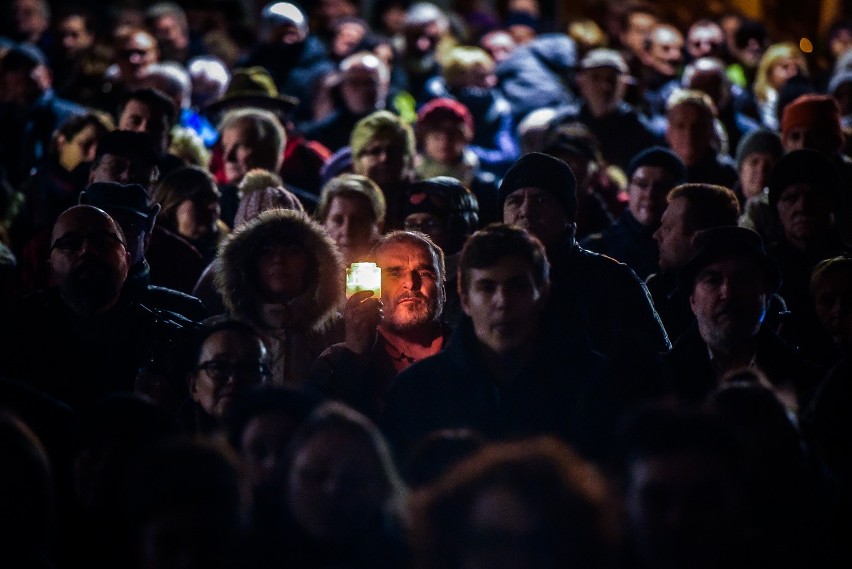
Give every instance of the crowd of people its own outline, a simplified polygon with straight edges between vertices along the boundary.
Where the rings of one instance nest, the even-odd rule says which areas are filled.
[[[510,0],[497,11],[484,2],[318,0],[314,2],[161,2],[73,6],[41,0],[9,0],[0,35],[0,433],[0,539],[9,568],[165,568],[672,569],[847,567],[852,563],[852,67],[852,21],[830,26],[819,61],[776,31],[736,13],[684,18],[643,0],[611,1],[601,13],[564,22],[538,0]],[[347,266],[374,262],[381,286],[348,286]]]

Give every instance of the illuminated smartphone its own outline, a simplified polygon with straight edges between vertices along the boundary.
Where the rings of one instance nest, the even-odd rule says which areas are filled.
[[[381,297],[381,269],[375,263],[367,262],[357,262],[351,264],[346,271],[346,298],[351,297],[354,293],[365,290],[369,290],[373,291],[375,299]]]

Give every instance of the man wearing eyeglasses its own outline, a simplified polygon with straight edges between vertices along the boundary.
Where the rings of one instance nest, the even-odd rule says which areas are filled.
[[[156,366],[165,377],[176,380],[181,374],[173,364],[175,351],[183,339],[185,328],[183,323],[150,309],[121,293],[129,271],[130,259],[124,234],[116,222],[102,210],[88,205],[73,206],[60,215],[52,231],[48,265],[56,286],[37,292],[18,301],[2,319],[8,340],[0,347],[0,373],[29,384],[76,408],[90,404],[108,393],[133,390],[138,369],[144,366]]]

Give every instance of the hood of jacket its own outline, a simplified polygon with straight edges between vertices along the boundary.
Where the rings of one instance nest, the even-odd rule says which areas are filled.
[[[215,275],[215,282],[227,310],[232,316],[256,325],[261,322],[265,303],[262,298],[255,275],[255,263],[262,246],[271,242],[293,243],[302,244],[312,258],[307,272],[315,274],[304,293],[287,304],[299,311],[298,322],[303,326],[314,331],[320,331],[330,325],[343,301],[345,276],[342,259],[334,243],[319,224],[308,218],[304,213],[292,210],[272,209],[264,212],[241,226],[227,237],[219,251],[217,258],[219,267]]]

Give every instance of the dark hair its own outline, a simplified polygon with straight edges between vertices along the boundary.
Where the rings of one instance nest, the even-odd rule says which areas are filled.
[[[686,230],[697,231],[720,226],[736,226],[740,211],[739,201],[735,193],[729,188],[717,185],[696,183],[687,183],[675,187],[667,195],[667,202],[671,203],[675,198],[684,198],[688,202],[685,210],[683,224]]]
[[[466,291],[470,283],[470,269],[491,267],[506,257],[517,257],[529,263],[535,283],[540,289],[549,285],[549,263],[546,256],[544,245],[533,235],[522,229],[499,223],[493,223],[471,235],[462,249],[459,264],[459,291]]]
[[[195,166],[186,166],[175,169],[159,181],[153,193],[152,201],[160,204],[161,209],[157,217],[167,229],[176,230],[177,226],[177,209],[185,200],[202,201],[208,203],[219,200],[221,196],[213,176],[205,169]]]
[[[202,324],[195,332],[195,336],[192,350],[190,352],[193,358],[190,367],[194,368],[198,363],[204,345],[209,338],[216,333],[223,331],[239,333],[251,337],[255,338],[266,348],[266,343],[262,336],[250,325],[242,321],[227,319],[213,319]]]
[[[298,430],[291,441],[289,456],[281,473],[289,472],[299,449],[319,433],[329,431],[336,431],[345,433],[363,441],[371,450],[376,460],[381,466],[384,477],[382,481],[386,501],[385,508],[387,513],[396,515],[403,504],[403,500],[406,489],[398,473],[388,444],[382,433],[368,417],[346,405],[335,401],[328,401],[317,407]]]
[[[737,48],[741,49],[745,48],[750,39],[755,39],[763,45],[766,41],[768,36],[766,28],[761,22],[749,19],[743,19],[734,34],[734,42]]]
[[[95,111],[91,111],[81,115],[73,115],[60,124],[54,132],[53,139],[54,150],[56,150],[56,140],[59,135],[63,136],[66,140],[70,140],[87,127],[91,126],[95,128],[98,140],[115,128],[111,118],[107,114]]]
[[[575,567],[579,569],[608,566],[606,561],[615,547],[617,528],[605,478],[589,463],[582,459],[562,441],[552,437],[540,437],[518,441],[489,444],[458,464],[439,480],[414,496],[412,511],[412,537],[417,556],[422,559],[424,568],[455,567],[466,544],[479,538],[468,525],[471,508],[482,493],[494,489],[511,492],[524,502],[540,519],[535,536],[536,542],[555,567]]]
[[[156,143],[148,133],[120,130],[113,130],[103,135],[99,142],[96,152],[96,157],[91,168],[96,168],[102,158],[107,154],[130,158],[135,161],[139,161],[151,168],[157,167],[159,153]]]
[[[168,121],[168,129],[175,125],[178,119],[178,110],[171,98],[160,90],[153,88],[140,88],[132,91],[125,96],[121,101],[118,114],[120,116],[127,104],[131,101],[137,101],[148,106],[152,115],[157,115],[166,117]]]
[[[241,439],[247,425],[253,418],[266,414],[272,414],[291,418],[297,426],[303,424],[318,405],[318,401],[303,391],[280,387],[254,386],[236,400],[227,417],[227,434],[229,442],[234,449],[242,450]]]
[[[625,482],[629,482],[629,471],[633,463],[639,460],[673,455],[688,452],[693,452],[716,457],[731,465],[738,465],[743,458],[740,445],[733,435],[716,417],[692,408],[674,408],[655,406],[642,409],[625,419],[621,426],[620,441],[625,471]]]

